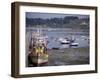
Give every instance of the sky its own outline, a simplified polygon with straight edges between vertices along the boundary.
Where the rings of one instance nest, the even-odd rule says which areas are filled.
[[[84,15],[72,14],[65,14],[53,13],[42,13],[30,12],[26,12],[26,17],[29,18],[41,18],[45,19],[50,18],[64,18],[66,16],[76,16],[80,18],[88,18],[90,16],[88,15]]]

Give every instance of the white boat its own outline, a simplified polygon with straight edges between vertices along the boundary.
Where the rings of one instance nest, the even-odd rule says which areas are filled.
[[[59,40],[61,44],[69,44],[70,42],[70,41],[64,38],[60,38],[57,40]]]
[[[80,43],[73,42],[69,44],[71,45],[69,46],[78,46],[79,44]]]
[[[69,44],[69,46],[78,46],[80,44],[74,41],[76,40],[73,36],[71,39],[61,38],[57,39],[59,40],[61,44]]]

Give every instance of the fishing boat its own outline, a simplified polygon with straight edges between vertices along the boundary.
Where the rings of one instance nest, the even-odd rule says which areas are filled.
[[[34,66],[43,66],[47,64],[48,63],[48,59],[47,48],[47,36],[43,36],[40,30],[36,31],[38,32],[32,33],[32,34],[29,47],[29,56],[28,54],[29,60],[30,62],[28,63],[32,62],[30,63]]]

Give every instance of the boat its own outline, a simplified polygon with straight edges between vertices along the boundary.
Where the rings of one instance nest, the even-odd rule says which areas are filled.
[[[40,31],[39,29],[37,32],[33,32],[31,38],[29,48],[29,55],[28,53],[29,60],[33,66],[43,66],[47,64],[48,63],[48,59],[47,48],[47,36],[43,36],[41,32]]]
[[[57,39],[59,40],[61,44],[68,44],[70,46],[78,46],[80,44],[74,41],[77,40],[73,37],[70,38],[72,39],[65,38],[61,38]]]
[[[71,45],[69,46],[78,46],[79,44],[80,43],[73,42],[69,44]]]
[[[61,44],[69,44],[70,42],[71,41],[64,38],[60,38],[57,40],[59,40]]]

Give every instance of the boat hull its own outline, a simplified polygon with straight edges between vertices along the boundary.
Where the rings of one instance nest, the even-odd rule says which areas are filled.
[[[30,56],[31,62],[33,66],[43,66],[47,65],[48,61],[48,55],[46,53],[45,55],[37,56],[33,56],[35,55]]]

